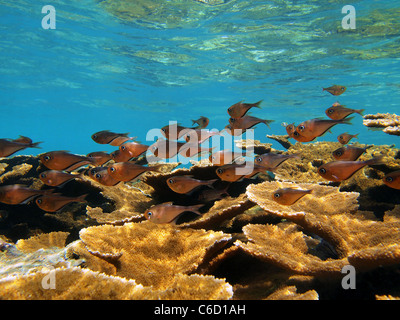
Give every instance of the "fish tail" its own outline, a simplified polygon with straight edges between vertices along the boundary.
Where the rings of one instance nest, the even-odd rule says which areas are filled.
[[[263,120],[263,123],[266,124],[269,129],[271,129],[270,125],[268,125],[276,120]]]
[[[213,180],[208,180],[206,184],[205,182],[205,185],[209,186],[209,187],[214,189],[214,187],[212,186],[215,182],[219,180],[220,179],[211,179]]]
[[[384,161],[384,157],[382,154],[381,156],[377,156],[369,160],[366,160],[364,163],[369,166],[374,165],[381,165],[385,163]]]
[[[359,110],[355,110],[355,112],[361,115],[362,117],[364,114],[365,109],[357,109]]]
[[[191,207],[191,211],[201,216],[202,214],[203,213],[199,212],[199,209],[205,206],[203,205],[205,204],[197,204],[199,205],[194,205]]]
[[[263,99],[259,101],[255,103],[254,102],[254,107],[260,108],[261,109],[260,105],[263,101]]]
[[[30,144],[30,147],[35,148],[42,148],[38,145],[44,142],[43,141],[39,141],[41,142],[38,142]]]
[[[347,118],[344,119],[340,120],[339,119],[339,123],[345,124],[349,124],[349,125],[353,124],[351,122],[354,118],[355,117],[351,117]]]
[[[85,203],[87,202],[86,198],[88,195],[89,194],[84,194],[82,195],[78,197],[77,196],[77,200],[76,198],[77,202],[81,202]]]

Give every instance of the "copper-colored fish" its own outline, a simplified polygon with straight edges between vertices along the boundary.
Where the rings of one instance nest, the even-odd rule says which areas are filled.
[[[204,153],[211,153],[215,147],[209,147],[211,148],[203,147],[202,147],[198,144],[191,143],[187,143],[186,145],[179,150],[179,154],[183,156],[183,157],[190,158],[198,155]]]
[[[148,150],[149,146],[148,145],[144,145],[136,142],[128,142],[123,144],[119,147],[120,153],[128,155],[125,157],[133,158],[137,157],[144,153]]]
[[[87,194],[82,195],[78,197],[69,197],[63,196],[59,194],[54,194],[50,195],[45,195],[38,197],[35,201],[38,207],[44,211],[49,212],[55,212],[59,211],[67,205],[73,202],[86,202],[85,198],[86,198]]]
[[[338,96],[342,94],[346,91],[346,87],[344,86],[338,85],[334,85],[332,86],[327,88],[323,88],[323,91],[326,91],[332,94],[333,95]]]
[[[400,170],[396,171],[395,171],[388,174],[383,178],[383,182],[388,186],[391,188],[397,189],[400,190]]]
[[[161,128],[161,132],[166,139],[171,140],[177,140],[179,139],[191,130],[193,130],[193,128],[184,127],[179,125],[175,123],[176,124],[173,124],[167,125]]]
[[[247,166],[246,164],[227,164],[229,165],[220,166],[217,170],[216,168],[216,173],[222,181],[235,182],[243,178],[248,178],[253,176],[258,173],[267,171],[267,168],[255,164]]]
[[[61,187],[61,186],[74,179],[79,178],[82,176],[79,174],[74,174],[57,170],[50,170],[40,173],[39,176],[40,180],[45,184],[49,186],[57,187]]]
[[[226,196],[229,196],[229,193],[227,191],[230,185],[230,183],[229,183],[222,189],[213,189],[215,188],[210,189],[206,189],[202,191],[201,192],[198,196],[198,200],[204,202],[208,202],[212,201],[219,200]]]
[[[261,108],[260,105],[263,100],[261,100],[255,103],[243,103],[243,101],[241,101],[233,105],[229,108],[228,107],[227,111],[231,118],[238,119],[244,116],[248,111],[250,109],[254,107],[259,108]]]
[[[304,190],[293,188],[282,188],[273,192],[272,199],[276,202],[282,205],[291,205],[295,203],[303,197],[308,194],[311,194],[313,190]]]
[[[246,155],[239,152],[234,152],[231,150],[225,149],[227,150],[221,150],[211,154],[209,157],[209,161],[214,165],[220,166],[232,163],[234,161],[244,157]]]
[[[20,135],[19,138],[11,140],[14,142],[29,144],[32,144],[33,142],[33,140],[31,138],[23,136]]]
[[[262,119],[255,117],[247,115],[244,116],[238,119],[230,118],[229,121],[230,124],[232,129],[237,129],[246,130],[251,128],[260,123],[264,123],[269,128],[270,128],[269,124],[273,122],[274,122],[274,120],[270,120]]]
[[[185,206],[173,205],[171,201],[167,203],[164,203],[153,206],[145,211],[144,215],[146,219],[159,224],[170,223],[177,219],[182,213],[188,211],[193,212],[199,215],[202,215],[198,210],[205,205],[201,204],[199,205]]]
[[[226,132],[233,136],[240,136],[244,133],[245,133],[246,130],[244,129],[234,129],[233,126],[229,124],[230,125],[226,125],[224,129]]]
[[[364,109],[353,109],[347,108],[342,105],[338,103],[334,103],[332,106],[325,111],[326,115],[333,120],[340,120],[345,118],[351,114],[356,113],[363,115]]]
[[[186,147],[187,143],[180,142],[160,139],[159,140],[150,146],[149,149],[155,156],[162,159],[166,159],[171,158],[177,155],[179,151],[183,151]]]
[[[334,151],[333,152],[333,156],[336,160],[347,161],[354,161],[358,159],[362,154],[366,152],[366,148],[362,148],[351,146],[345,146],[339,148]]]
[[[312,136],[308,137],[304,136],[301,134],[296,130],[294,130],[292,134],[292,138],[299,142],[310,142],[316,139],[318,137],[316,136]]]
[[[14,140],[4,139],[0,139],[0,157],[7,157],[17,152],[27,148],[40,148],[38,145],[42,142],[31,143],[33,142],[26,142],[29,141],[25,139],[27,139],[32,140],[30,138],[22,137],[21,138]]]
[[[89,171],[89,175],[92,179],[105,186],[114,186],[121,182],[121,181],[114,178],[108,173],[108,168],[106,167],[97,167],[95,168],[91,168]]]
[[[337,138],[337,139],[340,143],[344,145],[349,143],[350,140],[354,138],[357,138],[359,134],[352,135],[348,133],[344,133],[340,134]]]
[[[135,139],[135,137],[128,137],[128,133],[115,133],[108,130],[105,130],[94,133],[91,137],[96,143],[103,144],[108,144],[114,146],[119,146],[123,143],[127,141]]]
[[[282,126],[285,126],[286,131],[289,136],[289,137],[293,138],[293,135],[296,129],[296,127],[294,123],[289,124],[285,123],[282,123]]]
[[[84,156],[69,153],[68,151],[52,151],[40,155],[39,157],[44,166],[45,166],[49,169],[54,170],[58,170],[71,171],[85,165],[90,164],[94,164],[94,159]]]
[[[10,185],[0,186],[0,202],[13,205],[19,204],[23,204],[27,203],[36,197],[42,195],[49,194],[53,192],[53,190],[36,190],[20,185],[16,184],[14,185]]]
[[[189,130],[186,134],[185,132],[184,139],[188,142],[194,143],[198,143],[200,144],[207,140],[213,136],[217,135],[221,135],[221,132],[217,131],[212,131],[204,129],[192,129],[194,130]]]
[[[103,165],[112,159],[112,156],[109,154],[105,152],[99,151],[101,152],[94,152],[87,154],[87,157],[93,159],[93,164],[97,166],[101,166]]]
[[[321,165],[318,169],[318,174],[325,179],[331,181],[338,182],[349,179],[351,177],[359,170],[366,166],[377,165],[382,163],[382,157],[378,157],[365,161],[335,161],[331,162]]]
[[[115,163],[121,162],[125,162],[130,160],[132,158],[129,153],[123,152],[122,152],[118,149],[110,153],[110,155],[112,159]]]
[[[175,176],[168,178],[166,181],[170,189],[177,193],[182,194],[186,194],[192,191],[196,188],[200,186],[207,186],[211,187],[213,183],[217,181],[219,179],[207,180],[200,180],[192,178],[192,176]]]
[[[293,159],[294,158],[298,159],[301,157],[297,154],[287,154],[289,155],[281,154],[270,153],[266,153],[255,157],[255,163],[259,165],[269,169],[269,171],[271,171],[275,169],[283,163],[289,159]]]
[[[297,126],[295,131],[297,131],[299,135],[307,139],[314,139],[321,136],[334,126],[338,124],[351,124],[350,122],[353,118],[349,118],[340,120],[331,120],[319,119],[317,118],[315,119],[308,120],[301,123]]]
[[[140,165],[130,162],[118,162],[108,167],[108,172],[114,179],[125,182],[130,181],[136,178],[140,175],[148,171],[159,171],[159,167],[157,166],[150,166],[148,167]]]
[[[202,116],[200,118],[196,120],[192,120],[192,125],[196,124],[197,122],[198,126],[197,126],[192,129],[202,129],[207,127],[209,123],[209,118]]]

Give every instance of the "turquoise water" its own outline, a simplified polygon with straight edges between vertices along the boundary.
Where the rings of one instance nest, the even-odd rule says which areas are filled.
[[[400,24],[399,19],[400,1],[355,1],[357,28],[353,31],[345,31],[341,28],[342,8],[347,1],[256,1],[232,0],[221,5],[211,6],[194,0],[168,1],[138,1],[139,5],[131,12],[124,7],[123,1],[34,1],[11,1],[0,1],[0,78],[1,138],[15,138],[19,135],[29,136],[35,141],[43,141],[41,149],[28,149],[17,154],[34,154],[55,150],[68,150],[75,153],[85,154],[95,151],[114,151],[115,147],[96,144],[90,137],[95,132],[106,129],[118,132],[129,132],[144,144],[148,130],[165,126],[170,121],[177,121],[185,126],[191,126],[191,120],[204,116],[210,117],[209,128],[223,129],[228,123],[227,108],[238,101],[254,102],[263,99],[262,109],[252,109],[252,116],[275,120],[270,129],[261,124],[255,129],[256,138],[264,142],[272,142],[265,134],[287,134],[281,122],[298,122],[317,117],[325,117],[325,110],[337,101],[351,108],[365,108],[366,114],[381,112],[398,113],[400,97]],[[336,141],[337,135],[343,132],[359,133],[359,142],[370,144],[399,144],[399,137],[388,135],[380,131],[371,131],[362,125],[362,116],[356,115],[351,126],[335,126],[332,132],[317,140]],[[56,10],[56,30],[46,30],[41,27],[43,5],[52,4]],[[333,84],[345,85],[348,89],[341,97],[335,97],[321,90]],[[275,141],[274,148],[283,149]]]

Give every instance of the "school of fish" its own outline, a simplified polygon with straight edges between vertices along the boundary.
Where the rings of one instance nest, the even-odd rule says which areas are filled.
[[[159,165],[137,164],[139,157],[150,154],[154,160],[169,159],[178,155],[189,158],[205,154],[214,168],[217,179],[201,180],[189,175],[176,175],[166,179],[166,185],[172,192],[193,198],[193,205],[183,206],[168,202],[155,205],[145,211],[144,216],[147,220],[157,223],[174,223],[185,212],[192,212],[197,215],[202,215],[201,209],[208,203],[229,195],[228,191],[230,184],[245,179],[251,179],[259,173],[273,172],[286,161],[301,159],[301,154],[291,154],[267,153],[255,156],[250,165],[245,160],[246,154],[228,149],[220,150],[200,145],[214,136],[222,136],[224,132],[233,136],[241,136],[245,131],[263,123],[269,128],[273,120],[266,119],[248,115],[248,111],[253,108],[261,109],[262,100],[254,103],[237,102],[227,109],[229,117],[227,125],[220,132],[206,129],[210,122],[209,118],[202,116],[196,120],[191,120],[193,127],[186,127],[176,123],[170,123],[160,129],[161,138],[151,145],[142,144],[136,141],[136,137],[129,137],[129,133],[118,133],[105,130],[94,133],[91,137],[96,144],[105,144],[117,147],[115,151],[108,153],[99,150],[82,156],[63,150],[48,151],[39,155],[40,162],[46,170],[39,173],[38,177],[47,187],[41,190],[35,190],[22,185],[0,185],[0,202],[9,205],[21,205],[34,201],[39,208],[46,212],[56,213],[73,202],[85,203],[87,194],[71,197],[63,196],[62,187],[73,180],[87,176],[106,187],[113,187],[120,183],[129,183],[137,180],[147,172],[159,172]],[[317,170],[318,174],[326,180],[339,183],[348,179],[364,167],[382,164],[382,158],[378,157],[363,161],[357,161],[367,149],[348,144],[353,139],[358,138],[358,134],[344,132],[336,138],[343,145],[331,153],[335,160],[322,164]],[[363,115],[363,109],[350,109],[337,102],[324,111],[328,119],[317,118],[305,120],[297,125],[283,123],[289,137],[301,143],[310,142],[330,131],[334,125],[351,125],[352,115],[356,114]],[[28,137],[21,136],[16,139],[0,139],[0,157],[8,157],[26,148],[40,148],[41,142],[34,142]],[[272,192],[271,199],[282,205],[288,206],[292,205],[306,196],[313,196],[313,190],[303,190],[295,188],[281,188]],[[391,188],[400,190],[400,170],[387,174],[383,179],[383,183]],[[345,86],[335,85],[322,89],[337,97],[347,91]],[[224,183],[222,188],[216,186],[219,180]]]

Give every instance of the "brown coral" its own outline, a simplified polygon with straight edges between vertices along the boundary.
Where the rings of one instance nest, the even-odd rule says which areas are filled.
[[[376,114],[369,114],[364,116],[363,124],[368,127],[383,128],[383,132],[393,135],[400,135],[400,116],[393,114],[385,113],[387,114],[378,113]]]

